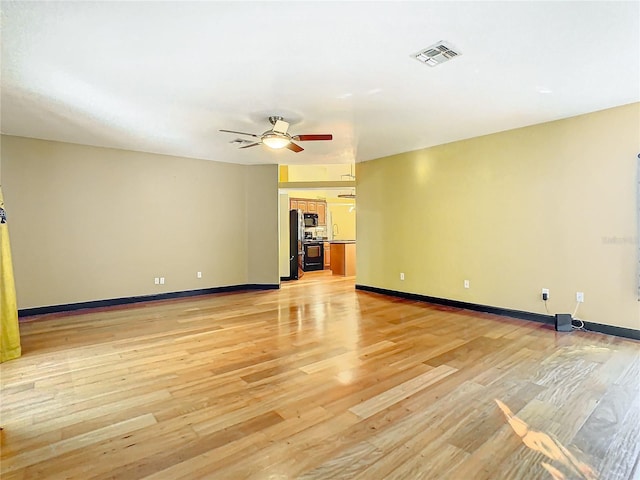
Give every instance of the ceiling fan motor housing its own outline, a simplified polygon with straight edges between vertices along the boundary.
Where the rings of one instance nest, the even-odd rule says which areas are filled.
[[[286,122],[282,120],[277,120],[274,125],[272,129],[273,132],[283,134],[287,134],[288,126],[289,128],[289,123]]]

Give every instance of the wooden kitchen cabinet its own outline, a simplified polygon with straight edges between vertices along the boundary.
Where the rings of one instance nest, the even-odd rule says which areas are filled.
[[[327,206],[326,202],[317,202],[317,209],[316,213],[318,214],[318,224],[324,226],[326,225],[326,214]]]
[[[317,200],[294,198],[290,198],[290,210],[297,209],[302,211],[302,213],[314,213],[318,214],[318,226],[326,226],[327,202],[322,200]]]
[[[352,276],[356,275],[356,245],[355,241],[330,241],[331,270],[333,275]]]
[[[330,253],[331,251],[329,242],[324,242],[324,269],[330,269]]]

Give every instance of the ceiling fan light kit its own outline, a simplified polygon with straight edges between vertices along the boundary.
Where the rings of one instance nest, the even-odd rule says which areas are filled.
[[[272,133],[267,133],[262,136],[262,143],[267,146],[274,149],[280,149],[284,147],[292,141],[286,136],[279,134],[275,133],[271,134]]]
[[[308,134],[292,136],[288,134],[289,123],[285,121],[279,116],[270,116],[269,120],[272,125],[272,129],[265,131],[262,135],[258,135],[250,133],[221,129],[220,132],[239,134],[259,139],[253,143],[238,148],[244,149],[262,144],[273,149],[279,149],[286,148],[297,153],[303,151],[304,149],[292,141],[309,141],[332,140],[332,134]]]

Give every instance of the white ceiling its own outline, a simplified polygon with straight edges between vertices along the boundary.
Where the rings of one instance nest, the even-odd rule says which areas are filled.
[[[237,163],[328,164],[360,161],[640,101],[640,2],[398,2],[2,2],[1,131],[7,134]],[[260,134],[269,128],[268,115],[284,115],[292,134],[333,133],[333,142],[300,142],[306,150],[297,154],[288,150],[272,151],[263,146],[240,150],[229,142],[240,136],[218,132],[220,128]],[[410,55],[442,39],[460,49],[463,55],[433,69],[416,61]]]

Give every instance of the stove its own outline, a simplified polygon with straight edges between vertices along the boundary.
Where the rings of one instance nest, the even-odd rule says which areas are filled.
[[[316,241],[303,241],[304,254],[303,267],[304,271],[324,270],[324,242],[320,240]]]

